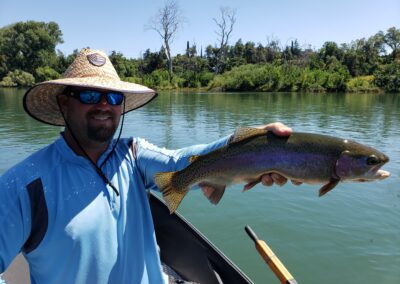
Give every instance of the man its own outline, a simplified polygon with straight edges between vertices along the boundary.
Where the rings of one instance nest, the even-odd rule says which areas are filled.
[[[4,271],[18,253],[22,252],[29,263],[31,283],[164,283],[151,215],[145,189],[157,189],[152,177],[157,172],[178,170],[188,165],[189,156],[203,154],[226,144],[229,136],[207,145],[198,145],[173,151],[159,148],[140,138],[120,138],[121,129],[117,138],[112,140],[121,119],[122,130],[124,114],[151,101],[156,95],[153,90],[140,85],[121,81],[107,56],[101,51],[83,49],[61,79],[44,82],[36,85],[26,92],[24,99],[24,107],[28,114],[38,120],[52,125],[65,126],[65,130],[55,142],[32,155],[6,172],[0,179],[0,273]],[[287,180],[279,174],[264,175],[261,180],[264,185],[275,183],[284,184]],[[278,123],[263,126],[279,135],[290,135],[291,129]],[[213,188],[203,188],[204,194],[209,196]]]

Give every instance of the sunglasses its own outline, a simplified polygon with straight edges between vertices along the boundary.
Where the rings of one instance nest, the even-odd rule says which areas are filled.
[[[79,100],[82,104],[98,104],[101,100],[103,96],[104,95],[108,104],[113,106],[117,105],[121,105],[124,99],[124,95],[122,93],[110,91],[106,92],[104,92],[93,90],[82,90],[78,91],[74,90],[69,91],[71,92],[67,92],[68,95],[74,98]]]

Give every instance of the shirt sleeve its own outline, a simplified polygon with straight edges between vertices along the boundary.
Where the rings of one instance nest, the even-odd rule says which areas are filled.
[[[13,168],[0,177],[0,273],[3,273],[21,250],[30,233],[31,225],[30,205],[28,193],[27,192],[25,186],[22,186],[23,183],[17,174],[15,168]]]
[[[157,186],[154,182],[153,177],[155,173],[181,170],[189,164],[189,158],[194,155],[202,155],[226,145],[231,137],[230,135],[208,144],[200,144],[176,150],[170,150],[158,147],[140,138],[135,139],[137,150],[137,164],[144,180],[145,187],[158,190]]]

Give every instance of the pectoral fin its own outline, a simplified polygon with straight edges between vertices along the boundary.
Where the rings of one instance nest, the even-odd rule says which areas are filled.
[[[330,191],[334,188],[335,188],[338,183],[339,183],[340,179],[337,179],[333,178],[329,181],[330,182],[324,185],[324,186],[320,188],[319,193],[319,197],[323,196],[324,195]]]
[[[243,188],[243,192],[247,191],[249,190],[255,186],[262,181],[260,180],[262,179],[258,179],[258,180],[251,182],[247,183]]]
[[[219,185],[203,182],[198,185],[201,187],[207,187],[211,189],[212,191],[213,192],[209,195],[207,197],[210,202],[215,205],[218,204],[223,195],[225,191],[226,186],[224,185]]]

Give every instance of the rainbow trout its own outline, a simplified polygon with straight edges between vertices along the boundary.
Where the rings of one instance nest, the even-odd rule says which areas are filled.
[[[189,166],[179,171],[154,174],[154,179],[164,198],[171,213],[175,211],[192,185],[209,186],[215,189],[209,198],[211,203],[217,204],[223,195],[227,185],[235,183],[256,183],[260,181],[262,175],[273,172],[278,173],[288,179],[310,184],[323,184],[319,192],[320,197],[333,189],[341,181],[369,181],[383,179],[390,176],[389,172],[380,169],[389,159],[386,155],[373,148],[352,141],[325,135],[306,133],[293,133],[287,137],[278,136],[266,130],[251,128],[241,128],[236,131],[227,145],[204,155],[191,157]]]

